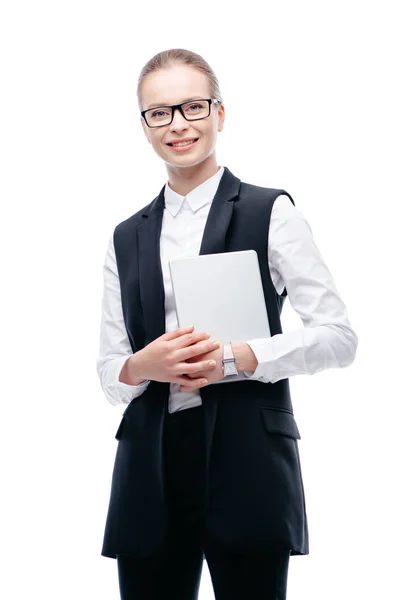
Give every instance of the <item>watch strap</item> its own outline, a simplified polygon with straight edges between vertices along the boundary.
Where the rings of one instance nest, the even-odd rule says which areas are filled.
[[[228,344],[224,344],[223,359],[223,365],[224,377],[233,376],[238,375],[238,372],[235,357],[232,348],[231,343],[226,343]]]

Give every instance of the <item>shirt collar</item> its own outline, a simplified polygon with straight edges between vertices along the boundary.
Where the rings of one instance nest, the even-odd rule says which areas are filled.
[[[181,208],[185,198],[193,212],[195,212],[206,204],[211,204],[216,192],[224,171],[224,167],[221,167],[215,174],[192,190],[185,196],[183,196],[172,190],[167,182],[164,192],[165,207],[175,218]]]

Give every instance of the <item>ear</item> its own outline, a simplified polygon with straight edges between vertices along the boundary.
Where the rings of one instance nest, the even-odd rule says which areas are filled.
[[[221,104],[219,109],[218,112],[218,130],[220,133],[223,129],[225,117],[225,108],[223,104]]]

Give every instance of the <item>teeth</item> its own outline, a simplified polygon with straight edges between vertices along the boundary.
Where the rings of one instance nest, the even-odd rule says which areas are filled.
[[[195,140],[193,139],[185,142],[174,143],[170,145],[177,146],[183,146],[192,144]]]

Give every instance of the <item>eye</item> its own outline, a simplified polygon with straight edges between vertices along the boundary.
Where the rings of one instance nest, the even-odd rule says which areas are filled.
[[[198,104],[192,104],[186,108],[190,109],[199,110],[197,109],[202,108],[202,105],[201,105],[197,103]]]
[[[155,111],[151,113],[151,116],[154,117],[159,116],[161,114],[162,116],[163,112],[165,115],[165,111],[159,110],[160,111]]]

